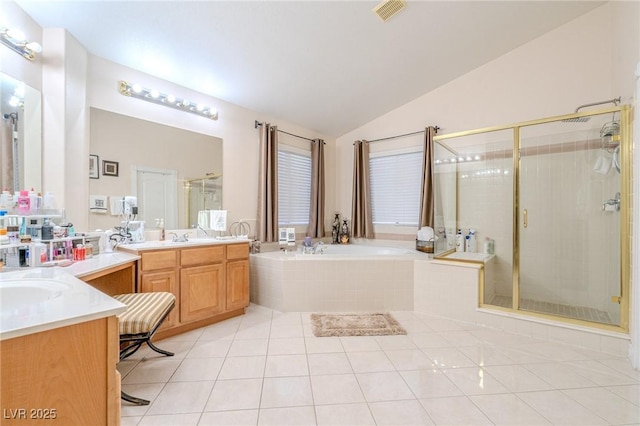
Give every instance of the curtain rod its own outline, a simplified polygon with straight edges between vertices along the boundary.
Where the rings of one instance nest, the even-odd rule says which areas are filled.
[[[370,143],[388,140],[400,138],[413,135],[420,134],[425,132],[425,130],[420,130],[422,131],[417,131],[415,132],[398,135],[389,137],[372,140],[366,141]],[[437,133],[440,128],[438,126],[434,126],[435,132]]]
[[[277,130],[277,131],[288,135],[303,139],[313,142],[316,140],[294,134],[278,129]],[[258,122],[260,121],[255,120],[255,124],[254,128],[258,128],[258,127],[263,125],[265,123]]]

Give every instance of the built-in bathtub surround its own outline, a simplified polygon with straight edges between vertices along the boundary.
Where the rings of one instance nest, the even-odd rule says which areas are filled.
[[[409,249],[369,245],[328,245],[324,253],[312,255],[278,251],[251,255],[251,302],[284,312],[293,311],[322,311],[331,312],[413,310],[413,264],[415,259],[427,259],[428,255]]]
[[[276,252],[251,255],[251,302],[283,312],[332,312],[412,310],[433,316],[458,320],[477,326],[485,326],[538,339],[564,343],[628,358],[630,338],[628,334],[581,326],[509,312],[479,308],[479,283],[488,280],[497,260],[495,256],[488,258],[486,264],[465,261],[435,260],[415,251],[404,258],[379,256],[357,257],[353,255],[340,258],[326,254],[320,255],[300,255]],[[329,248],[357,250],[359,245],[331,246]],[[380,308],[376,306],[393,304],[406,306],[401,308]],[[365,245],[361,247],[363,253],[372,247]],[[397,242],[385,241],[390,245]]]

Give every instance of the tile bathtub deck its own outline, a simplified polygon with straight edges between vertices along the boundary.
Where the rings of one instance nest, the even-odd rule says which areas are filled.
[[[158,342],[158,347],[176,352],[175,357],[164,357],[146,348],[118,365],[124,392],[152,400],[149,406],[138,407],[122,401],[122,425],[408,425],[461,424],[465,425],[522,424],[619,425],[640,424],[640,372],[632,369],[628,359],[608,354],[540,340],[406,311],[391,313],[409,333],[405,336],[315,338],[311,332],[309,313],[282,313],[252,304],[245,315]]]

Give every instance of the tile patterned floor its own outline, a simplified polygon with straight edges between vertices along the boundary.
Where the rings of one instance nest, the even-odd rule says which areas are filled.
[[[411,312],[393,312],[394,317],[409,331],[407,336],[317,338],[312,335],[308,313],[283,313],[252,305],[245,315],[158,342],[159,347],[176,352],[175,357],[164,357],[145,348],[119,364],[124,392],[152,400],[150,406],[138,407],[122,402],[122,425],[489,425],[493,424],[516,425],[640,425],[640,372],[632,369],[627,359],[560,344],[535,340],[517,335]]]

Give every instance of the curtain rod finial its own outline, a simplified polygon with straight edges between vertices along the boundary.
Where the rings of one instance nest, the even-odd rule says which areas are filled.
[[[257,128],[263,124],[264,123],[261,123],[257,120],[255,120],[254,128]]]

